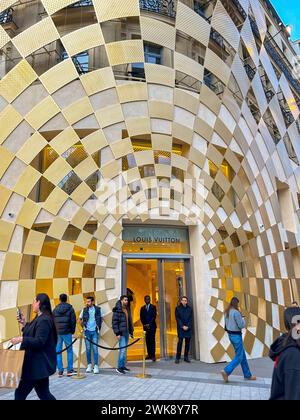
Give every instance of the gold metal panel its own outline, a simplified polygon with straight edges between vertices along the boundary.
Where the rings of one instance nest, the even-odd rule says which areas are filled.
[[[31,126],[37,130],[39,129],[61,111],[51,96],[49,96],[46,98],[33,108],[25,117],[27,121]]]
[[[138,83],[130,83],[122,85],[121,85],[117,87],[118,96],[119,96],[120,103],[123,103],[139,101],[145,101],[149,98],[148,97],[147,85]]]
[[[58,157],[52,165],[45,171],[44,176],[49,180],[55,185],[57,185],[66,175],[72,171],[72,167],[62,158]]]
[[[41,151],[48,143],[47,142],[40,134],[36,132],[29,138],[18,152],[16,155],[18,158],[28,165],[29,164],[33,161],[33,160]]]
[[[1,25],[0,27],[0,48],[2,48],[10,41],[10,37],[8,35],[2,27]]]
[[[50,69],[41,76],[40,75],[40,79],[43,84],[50,94],[52,94],[62,87],[66,85],[74,80],[78,78],[78,74],[72,60],[70,59],[66,59],[60,63]]]
[[[28,280],[20,280],[18,284],[18,294],[17,305],[20,307],[27,305],[29,305],[33,303],[33,299],[35,295],[36,285],[36,281],[32,279]]]
[[[13,223],[9,223],[3,220],[0,220],[0,251],[7,251],[9,246],[14,229],[14,225]]]
[[[50,143],[51,147],[60,155],[69,149],[75,144],[79,143],[80,139],[75,131],[72,127],[68,127],[70,128],[67,128],[55,137]]]
[[[45,8],[49,14],[50,15],[72,4],[76,2],[73,0],[42,0],[42,2]]]
[[[84,138],[81,141],[88,153],[92,154],[102,149],[107,146],[107,141],[102,131],[98,130]]]
[[[73,56],[79,53],[96,47],[104,44],[103,36],[100,25],[97,22],[96,24],[90,25],[72,32],[62,38],[62,41],[69,55],[69,56]]]
[[[113,42],[115,43],[106,44],[106,48],[109,60],[111,66],[113,66],[130,63],[144,63],[144,53],[143,42],[139,40],[125,40],[127,41]]]
[[[181,31],[189,35],[201,43],[205,46],[207,46],[209,42],[210,26],[208,22],[203,18],[199,15],[194,12],[192,8],[189,7],[181,2],[178,2],[178,17],[176,20],[176,29]]]
[[[47,17],[39,22],[17,35],[14,39],[14,44],[24,58],[25,57],[38,50],[44,46],[49,44],[59,39],[59,34],[51,18]]]
[[[4,142],[11,132],[20,124],[23,119],[21,115],[10,105],[7,105],[0,113],[0,128],[1,126],[0,135],[0,145]]]
[[[121,2],[118,0],[109,0],[105,1],[99,0],[94,0],[93,2],[94,6],[97,16],[99,22],[103,22],[115,19],[125,17],[138,16],[140,15],[139,0],[131,0],[127,2]]]
[[[175,86],[175,70],[164,66],[153,64],[145,63],[145,70],[146,76],[148,83],[151,83],[173,87]]]
[[[214,11],[213,17],[211,23],[213,28],[222,34],[222,35],[237,52],[240,40],[240,34],[232,19],[228,14],[221,2],[218,2]]]
[[[1,12],[7,9],[15,3],[16,3],[16,0],[1,0],[0,8],[0,12]]]
[[[19,179],[14,189],[15,192],[25,197],[27,197],[41,176],[41,174],[31,166],[27,166],[27,167]]]
[[[102,128],[108,127],[109,126],[120,122],[124,120],[124,118],[122,108],[120,104],[115,104],[117,105],[110,106],[102,109],[96,112],[97,119],[99,122]]]
[[[116,84],[113,72],[111,68],[107,66],[107,68],[96,70],[90,73],[81,76],[80,79],[84,88],[89,96],[101,91],[111,88],[116,86]]]
[[[40,212],[40,206],[32,201],[28,199],[26,199],[17,217],[16,223],[20,225],[29,229],[31,229],[34,222],[37,217],[39,212]]]
[[[149,18],[141,15],[141,28],[142,36],[144,40],[158,45],[161,45],[173,51],[175,50],[176,35],[176,31],[174,27],[166,23],[160,21],[156,19]]]
[[[12,153],[5,148],[1,146],[0,147],[0,177],[2,177],[8,168],[12,161],[13,161],[14,157],[13,153]]]
[[[174,54],[174,63],[175,69],[185,74],[187,74],[193,77],[197,80],[202,80],[204,75],[204,67],[200,64],[198,63],[194,60],[180,53],[176,52]]]
[[[37,75],[29,64],[26,60],[23,60],[15,66],[0,82],[0,93],[8,102],[12,102],[16,98],[29,86],[37,79]]]
[[[89,100],[86,96],[78,101],[72,104],[68,107],[63,110],[63,113],[66,119],[69,122],[70,126],[90,115],[93,113],[93,109]]]

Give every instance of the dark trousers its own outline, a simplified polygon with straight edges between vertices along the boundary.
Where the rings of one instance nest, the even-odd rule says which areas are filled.
[[[183,340],[185,340],[185,347],[184,358],[187,359],[189,355],[190,348],[191,338],[179,338],[178,341],[177,352],[176,359],[179,360],[181,359],[182,348],[183,344]]]
[[[15,394],[15,400],[26,400],[26,399],[33,389],[35,390],[40,400],[56,400],[56,398],[50,393],[49,384],[49,378],[39,379],[41,380],[31,381],[21,380],[18,388],[16,389]]]
[[[151,359],[155,358],[156,350],[156,329],[151,329],[146,331],[146,342],[148,355]]]

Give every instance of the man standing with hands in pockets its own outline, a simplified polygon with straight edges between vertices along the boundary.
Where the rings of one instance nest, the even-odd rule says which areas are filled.
[[[133,339],[133,334],[134,330],[131,313],[128,306],[129,300],[127,296],[123,294],[113,310],[112,327],[115,334],[119,342],[120,351],[119,352],[118,366],[116,372],[123,375],[130,370],[126,368],[127,356],[127,348],[123,348],[128,346],[130,335]]]

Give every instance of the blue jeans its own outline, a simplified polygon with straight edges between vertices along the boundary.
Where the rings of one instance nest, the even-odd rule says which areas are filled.
[[[94,364],[97,365],[98,365],[98,357],[99,359],[98,352],[98,348],[96,345],[92,345],[88,340],[85,340],[86,346],[86,351],[87,361],[87,365],[92,364],[91,354],[91,350],[93,347]],[[94,343],[98,343],[98,335],[97,331],[90,331],[86,330],[85,332],[85,336]]]
[[[56,353],[62,351],[63,347],[63,342],[67,348],[72,342],[72,334],[68,334],[66,335],[59,335],[56,349]],[[73,346],[67,350],[67,371],[70,372],[73,370]],[[57,355],[57,363],[59,373],[64,371],[63,360],[62,354],[58,354],[60,355]]]
[[[243,372],[245,378],[248,379],[252,376],[247,359],[245,349],[244,351],[243,339],[242,335],[233,335],[229,334],[229,337],[230,341],[234,348],[236,355],[232,362],[227,366],[224,370],[229,377],[239,365],[241,365]]]
[[[127,357],[127,348],[119,350],[118,367],[118,369],[124,369],[122,368],[126,367]],[[129,341],[129,334],[127,334],[123,336],[122,335],[119,343],[119,347],[123,347],[128,345]]]

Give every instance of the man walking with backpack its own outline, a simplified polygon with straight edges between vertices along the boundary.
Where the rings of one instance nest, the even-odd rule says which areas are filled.
[[[76,328],[76,316],[75,312],[73,308],[67,301],[67,294],[61,294],[59,300],[60,298],[60,303],[56,307],[53,312],[54,317],[58,335],[58,341],[56,349],[57,353],[61,352],[63,347],[63,342],[67,349],[67,376],[71,376],[75,375],[73,368],[73,362],[74,358],[73,355],[72,336],[75,332]],[[57,359],[58,373],[59,377],[63,377],[64,371],[63,361],[62,358],[62,354],[58,354]]]

